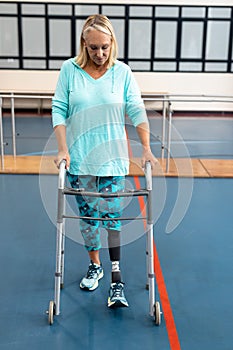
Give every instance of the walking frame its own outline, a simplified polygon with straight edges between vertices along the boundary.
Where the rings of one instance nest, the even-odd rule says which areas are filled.
[[[161,317],[162,313],[160,307],[160,302],[155,300],[156,293],[155,288],[154,260],[153,247],[154,242],[153,237],[152,201],[152,171],[150,162],[146,162],[145,169],[145,180],[146,188],[137,190],[126,190],[121,192],[109,193],[88,192],[84,189],[80,189],[65,187],[66,169],[66,162],[64,159],[60,164],[59,168],[58,189],[57,223],[56,248],[56,266],[55,277],[54,300],[49,302],[49,308],[47,312],[48,316],[48,322],[51,326],[54,321],[54,316],[58,316],[60,313],[60,292],[64,285],[64,266],[65,244],[65,218],[76,219],[91,219],[83,216],[71,216],[65,215],[65,196],[67,195],[101,197],[101,198],[134,197],[143,196],[147,198],[146,204],[147,208],[147,212],[146,217],[137,218],[138,219],[146,220],[147,225],[146,236],[147,278],[147,284],[146,286],[149,291],[149,315],[153,317],[156,325],[161,325]],[[109,218],[91,218],[93,219],[102,221],[113,220]],[[136,218],[120,217],[118,220],[135,220]]]

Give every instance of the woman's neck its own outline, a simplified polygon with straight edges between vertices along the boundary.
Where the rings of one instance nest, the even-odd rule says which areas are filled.
[[[88,61],[85,67],[85,68],[95,71],[104,72],[108,69],[107,68],[108,63],[106,63],[102,65],[98,65],[94,62],[92,61]]]
[[[93,62],[88,62],[84,68],[83,68],[92,78],[97,79],[104,75],[107,70],[107,64],[102,65],[98,65]]]

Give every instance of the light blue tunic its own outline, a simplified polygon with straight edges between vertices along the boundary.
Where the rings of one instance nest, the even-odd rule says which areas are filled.
[[[117,60],[115,65],[107,70],[105,74],[96,80],[76,64],[75,58],[71,58],[63,63],[60,72],[54,97],[52,103],[52,113],[53,127],[60,125],[66,125],[67,143],[71,159],[70,170],[70,174],[81,175],[106,176],[123,176],[128,174],[129,168],[128,150],[126,133],[125,129],[126,115],[130,118],[132,123],[135,127],[143,122],[148,122],[145,109],[138,86],[130,69],[127,65]]]

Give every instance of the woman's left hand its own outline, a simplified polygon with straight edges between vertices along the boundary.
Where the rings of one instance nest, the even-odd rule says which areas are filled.
[[[150,148],[148,149],[143,149],[143,152],[141,160],[141,165],[144,170],[145,166],[145,164],[148,160],[151,164],[151,167],[152,169],[155,168],[155,167],[158,162],[157,158],[154,156]]]

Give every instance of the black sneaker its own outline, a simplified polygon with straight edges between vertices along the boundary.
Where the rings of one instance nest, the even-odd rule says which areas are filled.
[[[124,283],[122,282],[118,282],[114,283],[111,283],[110,290],[109,288],[108,306],[109,308],[122,307],[127,307],[129,306],[124,294]]]

